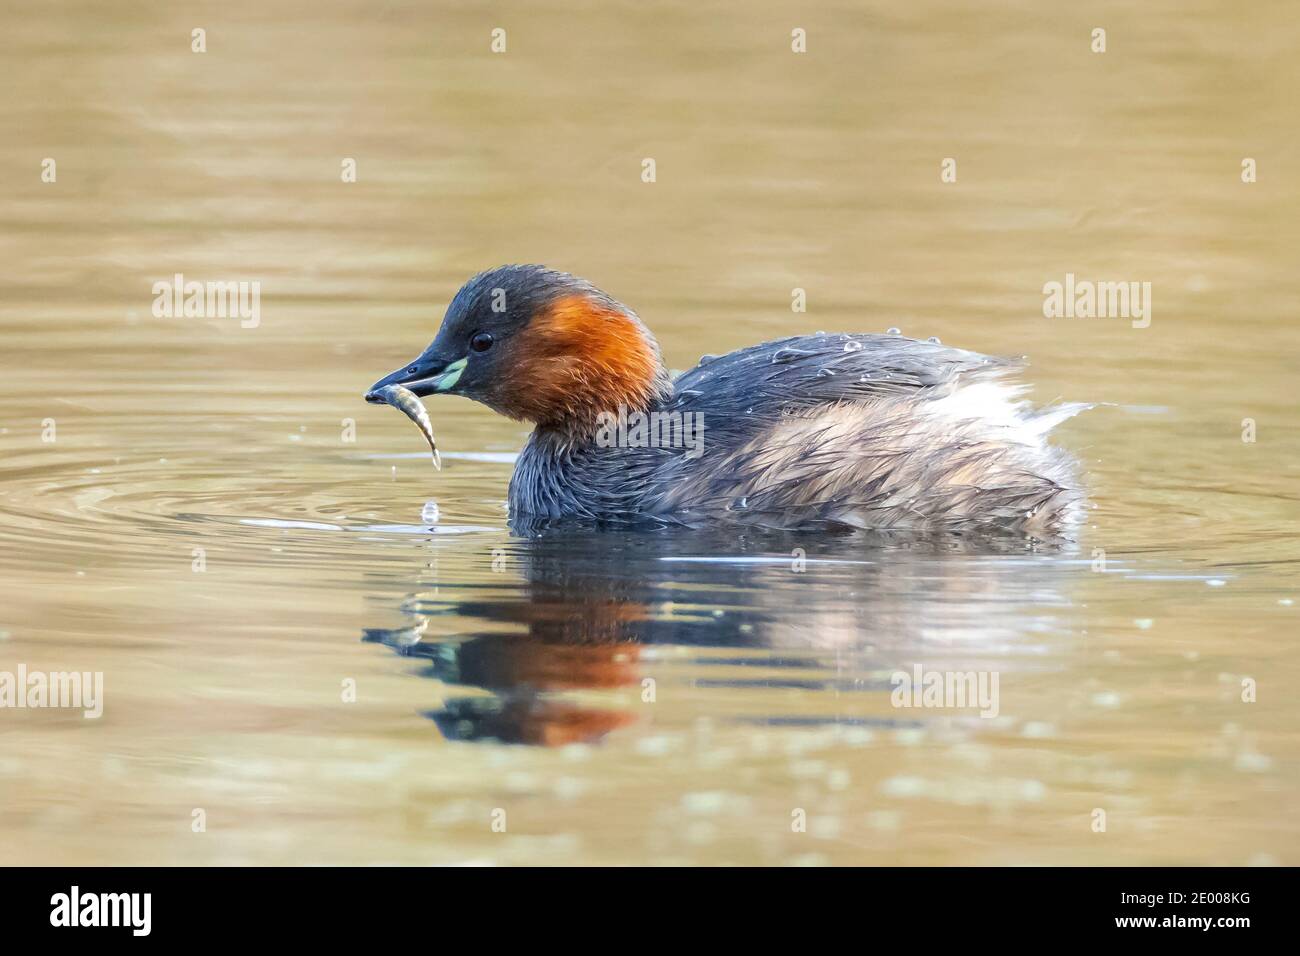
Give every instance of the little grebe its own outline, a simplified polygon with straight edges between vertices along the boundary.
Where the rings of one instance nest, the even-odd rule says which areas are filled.
[[[508,488],[511,515],[532,519],[571,518],[624,523],[647,519],[690,526],[737,520],[785,530],[839,527],[954,531],[999,528],[1056,533],[1079,517],[1082,495],[1069,457],[1044,441],[1051,428],[1087,405],[1068,404],[1035,411],[1021,398],[1024,388],[1006,380],[1021,364],[895,334],[820,334],[791,337],[708,358],[673,379],[664,365],[656,341],[634,312],[581,278],[535,265],[514,265],[483,272],[469,280],[452,299],[434,342],[413,362],[375,383],[366,399],[387,385],[400,384],[419,395],[454,394],[473,399],[511,418],[535,423]]]

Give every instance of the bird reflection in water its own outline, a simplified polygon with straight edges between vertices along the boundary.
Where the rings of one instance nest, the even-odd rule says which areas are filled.
[[[789,688],[889,695],[888,672],[944,647],[978,655],[980,647],[1003,647],[1024,630],[1022,599],[1032,590],[1036,608],[1052,602],[1050,590],[1062,578],[1059,557],[1069,544],[1016,537],[897,536],[858,531],[810,537],[752,530],[742,536],[694,530],[592,531],[550,529],[511,541],[507,564],[514,588],[456,587],[464,599],[451,603],[416,590],[402,604],[413,626],[366,629],[363,639],[429,662],[425,675],[470,693],[450,695],[441,707],[427,713],[447,739],[549,746],[597,742],[613,731],[643,719],[640,704],[663,646],[697,648],[696,664],[742,666],[755,677],[693,681],[696,688]],[[879,726],[916,726],[916,718],[889,711],[887,701],[864,715],[842,715],[833,720]],[[431,624],[446,615],[485,629],[433,637]],[[828,722],[795,714],[774,714],[768,722]],[[490,590],[500,597],[475,597]]]

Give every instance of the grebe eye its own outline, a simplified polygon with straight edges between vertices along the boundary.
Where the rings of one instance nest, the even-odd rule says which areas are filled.
[[[477,352],[483,352],[487,350],[492,346],[494,339],[490,333],[484,332],[479,332],[472,336],[470,341],[470,345],[473,350]]]

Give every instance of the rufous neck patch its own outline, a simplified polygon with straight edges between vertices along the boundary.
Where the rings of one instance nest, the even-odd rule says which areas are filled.
[[[575,294],[557,300],[533,318],[518,340],[514,387],[517,416],[545,425],[578,425],[592,423],[602,411],[618,413],[620,405],[631,411],[647,411],[664,375],[657,347],[640,322],[614,305],[589,295]]]

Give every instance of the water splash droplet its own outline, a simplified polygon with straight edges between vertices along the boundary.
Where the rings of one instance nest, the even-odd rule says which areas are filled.
[[[901,330],[897,327],[891,327],[886,330],[886,334],[893,335],[901,335]]]
[[[936,336],[932,336],[927,339],[927,342],[937,345],[941,344],[940,338]]]
[[[810,354],[802,350],[788,347],[780,349],[774,353],[771,359],[771,364],[784,364]]]
[[[436,501],[430,500],[423,505],[421,513],[421,519],[424,524],[429,525],[433,525],[438,523],[440,514],[438,505]]]
[[[846,352],[855,352],[863,349],[863,344],[859,341],[850,339],[844,343],[843,350]]]

